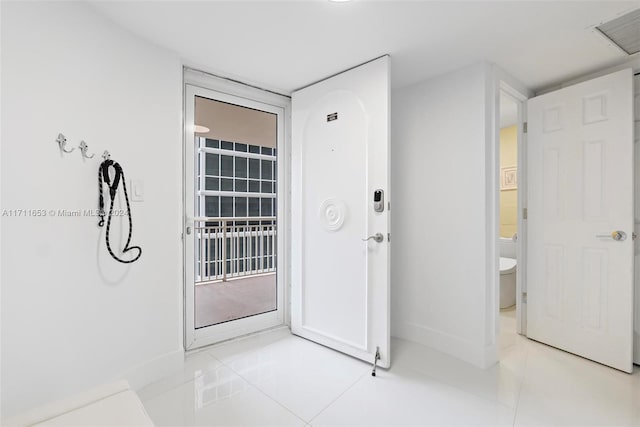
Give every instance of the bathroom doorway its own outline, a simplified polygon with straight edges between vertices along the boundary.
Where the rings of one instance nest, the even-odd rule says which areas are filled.
[[[524,176],[523,164],[524,154],[521,150],[523,146],[524,132],[524,101],[518,93],[506,87],[501,87],[499,101],[498,164],[498,191],[499,195],[498,224],[499,278],[498,293],[498,315],[497,324],[498,348],[501,355],[520,340],[519,334],[524,333],[523,329],[524,309],[523,304],[525,292],[521,289],[524,263],[520,261],[522,257],[519,241],[523,236],[522,223],[524,212],[524,193],[521,181]]]

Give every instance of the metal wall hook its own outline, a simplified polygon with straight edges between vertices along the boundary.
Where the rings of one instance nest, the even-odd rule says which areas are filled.
[[[79,145],[80,151],[82,155],[83,159],[90,159],[94,157],[95,155],[96,154],[91,154],[90,157],[87,153],[88,149],[88,147],[87,143],[83,140],[82,140]]]
[[[110,153],[106,150],[105,150],[102,155],[103,161],[109,160],[110,158]]]
[[[65,153],[71,153],[76,148],[71,148],[71,150],[67,150],[66,147],[67,140],[65,136],[61,133],[60,132],[56,140],[58,144],[61,151]]]

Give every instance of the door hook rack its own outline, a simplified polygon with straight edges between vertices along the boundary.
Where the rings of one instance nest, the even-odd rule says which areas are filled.
[[[70,150],[67,150],[66,147],[67,140],[65,136],[61,133],[60,132],[56,140],[58,144],[61,151],[61,152],[65,153],[69,153],[73,152],[75,148],[71,148]]]
[[[88,145],[84,140],[82,141],[81,141],[79,146],[81,154],[83,159],[90,159],[94,157],[95,155],[95,153],[90,155],[90,156],[87,154],[88,150]]]

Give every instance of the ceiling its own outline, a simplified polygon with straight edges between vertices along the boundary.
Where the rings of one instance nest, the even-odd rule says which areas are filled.
[[[274,148],[277,140],[277,115],[270,113],[197,96],[195,100],[194,123],[209,128],[209,132],[200,132],[196,134],[208,138]]]
[[[593,30],[594,26],[640,6],[640,1],[498,1],[374,1],[358,0],[342,3],[325,1],[152,1],[91,1],[97,10],[132,32],[179,54],[187,65],[283,93],[287,93],[368,60],[389,53],[392,59],[392,86],[401,87],[484,60],[495,63],[534,90],[553,85],[588,72],[626,61],[629,57]]]

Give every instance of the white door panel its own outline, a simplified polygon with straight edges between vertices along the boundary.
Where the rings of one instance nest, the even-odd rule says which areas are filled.
[[[386,203],[389,199],[388,145],[389,141],[389,60],[383,57],[296,92],[292,100],[292,332],[364,360],[372,361],[378,347],[382,358],[378,365],[385,367],[389,365],[389,270],[388,245],[389,215]],[[383,212],[373,212],[373,194],[376,189],[384,190],[385,204]],[[379,232],[385,237],[382,242],[361,240]]]
[[[634,229],[633,164],[633,94],[631,69],[615,73],[531,99],[528,104],[528,231],[528,337],[628,372],[632,369],[633,325],[633,246],[632,233]],[[616,229],[627,234],[626,240],[616,241],[610,235]]]

